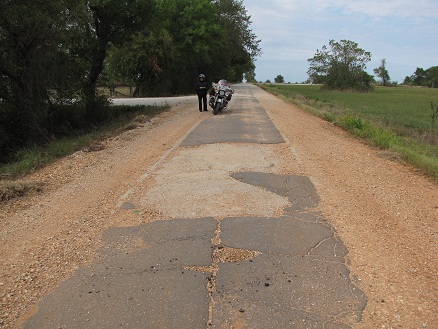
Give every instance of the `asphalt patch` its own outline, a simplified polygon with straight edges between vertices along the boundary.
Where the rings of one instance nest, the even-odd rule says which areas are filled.
[[[256,186],[259,186],[264,188],[279,195],[287,197],[292,206],[284,210],[287,212],[300,211],[310,208],[316,207],[319,201],[319,197],[313,185],[308,177],[292,175],[280,175],[271,173],[257,172],[239,172],[231,174],[232,177],[242,182]]]
[[[273,144],[284,143],[284,139],[255,96],[250,97],[236,97],[231,100],[229,109],[202,121],[183,141],[179,146],[198,146],[206,144],[225,143],[229,142],[242,143]]]
[[[112,228],[104,233],[100,259],[88,266],[79,269],[73,277],[62,284],[41,302],[39,311],[25,323],[25,328],[221,328],[225,327],[244,328],[347,328],[360,321],[366,302],[366,295],[353,283],[347,266],[348,252],[334,230],[315,209],[319,200],[310,180],[300,176],[246,172],[233,174],[234,178],[288,197],[292,206],[280,218],[236,217],[217,220],[213,218],[181,219],[154,222],[136,227]],[[219,248],[234,257],[215,258]]]

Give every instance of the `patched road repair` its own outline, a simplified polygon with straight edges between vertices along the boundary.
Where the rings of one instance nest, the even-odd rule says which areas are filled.
[[[235,93],[228,109],[214,117],[211,112],[199,113],[206,117],[152,167],[147,168],[134,186],[120,197],[118,208],[128,212],[140,212],[145,208],[161,213],[166,219],[133,227],[111,228],[104,233],[100,257],[95,263],[79,269],[73,277],[63,283],[41,302],[38,311],[25,323],[25,328],[295,328],[349,328],[360,320],[367,301],[365,294],[356,286],[348,268],[348,251],[334,229],[318,210],[319,197],[310,177],[282,172],[284,159],[275,157],[275,147],[293,147],[293,141],[284,139],[254,94],[255,86],[240,84],[234,86]]]

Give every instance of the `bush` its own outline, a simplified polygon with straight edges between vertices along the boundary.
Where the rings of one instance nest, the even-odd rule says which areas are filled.
[[[56,104],[52,105],[50,110],[48,122],[48,130],[55,136],[66,136],[73,133],[75,131],[80,130],[87,126],[87,122],[85,105],[79,102],[78,103],[68,104]]]

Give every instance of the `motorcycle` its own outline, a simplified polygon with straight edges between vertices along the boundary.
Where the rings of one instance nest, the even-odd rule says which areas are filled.
[[[213,108],[213,114],[216,115],[220,112],[226,109],[228,105],[228,103],[231,99],[234,92],[230,85],[230,83],[226,80],[222,79],[217,83],[212,83],[212,88],[210,92],[209,106]]]

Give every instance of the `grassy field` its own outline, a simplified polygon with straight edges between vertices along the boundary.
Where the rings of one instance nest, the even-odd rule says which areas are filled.
[[[336,124],[355,135],[367,141],[373,146],[392,151],[398,155],[398,157],[420,169],[432,178],[438,182],[438,117],[433,118],[433,113],[437,114],[438,98],[438,89],[403,87],[376,87],[374,91],[369,93],[339,92],[324,90],[319,85],[263,84],[262,88],[287,100],[310,112]]]

